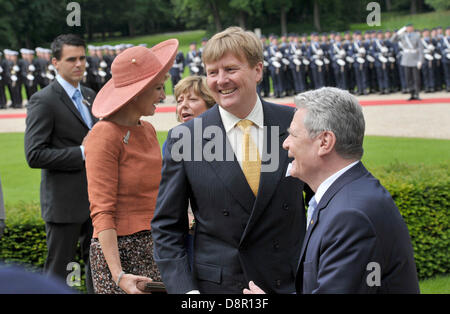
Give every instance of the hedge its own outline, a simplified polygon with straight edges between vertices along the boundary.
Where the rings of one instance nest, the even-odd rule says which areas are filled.
[[[404,219],[408,226],[415,254],[415,258],[419,279],[425,279],[440,274],[450,274],[450,261],[449,250],[450,246],[449,205],[450,178],[448,164],[427,166],[423,165],[411,166],[396,163],[385,167],[370,169],[392,195]],[[21,203],[7,209],[6,231],[0,243],[0,260],[7,262],[20,262],[31,266],[35,269],[42,269],[46,255],[45,227],[40,215],[40,209],[38,203],[28,204]],[[78,262],[82,264],[80,255],[77,256]]]

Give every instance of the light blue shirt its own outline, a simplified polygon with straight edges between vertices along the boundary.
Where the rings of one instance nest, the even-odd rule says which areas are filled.
[[[78,110],[77,105],[73,98],[74,94],[76,90],[79,90],[82,96],[81,89],[79,82],[77,88],[76,88],[71,84],[69,83],[58,74],[56,77],[56,79],[58,82],[63,88],[71,100],[78,112]],[[85,160],[84,148],[81,144],[80,148],[82,153],[83,160]]]

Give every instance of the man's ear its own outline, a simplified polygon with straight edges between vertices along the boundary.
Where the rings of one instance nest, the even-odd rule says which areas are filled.
[[[328,154],[333,151],[334,148],[336,143],[336,137],[334,133],[330,131],[325,131],[320,134],[318,138],[320,141],[319,149],[318,153],[320,157],[322,157]]]
[[[54,57],[52,57],[51,62],[53,66],[57,69],[58,60]]]

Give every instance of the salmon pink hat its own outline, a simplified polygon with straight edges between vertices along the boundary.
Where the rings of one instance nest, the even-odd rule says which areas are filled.
[[[178,49],[178,39],[170,39],[156,45],[150,49],[140,46],[129,48],[118,55],[113,62],[111,68],[112,77],[102,88],[98,93],[94,101],[92,108],[92,114],[98,118],[102,118],[116,112],[136,96],[143,91],[163,75],[167,73],[172,66]]]

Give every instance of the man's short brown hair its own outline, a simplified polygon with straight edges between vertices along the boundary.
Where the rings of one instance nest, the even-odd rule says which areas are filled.
[[[251,68],[255,67],[259,62],[263,62],[263,49],[260,41],[256,35],[252,32],[246,31],[239,27],[230,27],[225,30],[214,35],[207,43],[203,51],[202,57],[205,64],[217,61],[227,53],[231,53],[239,59],[245,58]]]

